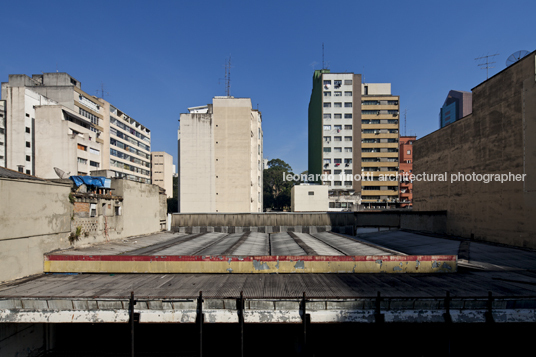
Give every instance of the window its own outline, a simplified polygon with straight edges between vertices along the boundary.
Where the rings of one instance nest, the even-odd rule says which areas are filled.
[[[411,154],[411,150],[407,150],[407,154],[410,155]]]
[[[310,191],[309,190],[308,195],[314,195],[314,191]]]
[[[344,128],[346,130],[352,130],[352,125],[345,125]]]
[[[334,114],[334,118],[337,119],[341,119],[342,118],[342,114]]]
[[[330,97],[331,96],[331,92],[324,92],[324,97]]]
[[[340,88],[340,87],[342,84],[342,80],[334,80],[334,87],[336,88]]]
[[[345,136],[344,139],[346,141],[352,141],[352,137],[350,136]]]
[[[100,163],[92,161],[90,161],[90,166],[92,166],[98,168],[100,167]]]
[[[351,175],[352,174],[352,170],[344,170],[344,173],[347,175]]]
[[[96,217],[97,215],[96,208],[96,204],[91,203],[90,206],[90,217]]]
[[[347,119],[351,119],[352,118],[352,114],[348,113],[346,114],[344,114],[344,118]]]
[[[323,126],[324,130],[324,131],[328,131],[331,130],[331,125],[325,125]]]
[[[31,161],[31,157],[28,155],[26,155],[26,161]]]
[[[352,159],[344,159],[344,163],[347,164],[351,164],[352,163]]]
[[[29,143],[27,140],[26,145],[26,147],[29,148],[31,147],[30,141]]]
[[[330,142],[331,141],[331,137],[329,136],[325,136],[323,137],[325,142]]]
[[[362,114],[367,115],[379,115],[380,112],[377,110],[362,110]]]
[[[261,153],[261,148],[259,144],[258,146],[258,155],[262,154]]]
[[[96,149],[94,149],[90,147],[89,150],[90,154],[99,155],[100,155],[100,151]]]
[[[340,91],[335,91],[334,93],[334,97],[335,96],[337,97],[342,96],[342,92]]]
[[[331,103],[323,103],[323,107],[326,108],[330,108],[331,107]]]
[[[331,151],[331,148],[329,147],[324,147],[323,150],[323,152],[328,153],[332,152]]]
[[[350,96],[351,97],[352,96],[352,92],[350,91],[345,91],[344,94],[346,96]]]
[[[352,182],[350,181],[344,181],[344,185],[347,186],[351,186],[352,184]],[[346,205],[346,203],[342,203],[345,205]]]
[[[324,85],[331,85],[331,80],[325,80],[323,81]]]
[[[117,216],[121,216],[121,207],[119,206],[115,206],[115,215]]]
[[[334,139],[335,142],[339,142],[342,141],[342,137],[340,136],[335,136]]]
[[[323,159],[324,164],[330,164],[331,163],[331,159]]]
[[[362,101],[362,105],[379,105],[380,103],[379,101],[373,100],[364,100],[366,101]]]
[[[342,186],[342,182],[340,181],[334,181],[334,186]],[[338,204],[340,207],[340,203],[338,202],[335,203]]]
[[[345,152],[352,152],[352,147],[345,147]]]
[[[338,158],[340,159],[334,159],[334,163],[337,164],[341,164],[342,163],[342,159]]]
[[[26,174],[30,175],[31,173],[31,172],[28,168],[26,171]]]
[[[26,133],[30,133],[30,128],[28,127],[26,127],[25,130]]]
[[[335,208],[335,202],[329,202],[329,208]]]
[[[337,130],[342,130],[342,125],[334,125],[334,129]]]
[[[87,159],[81,158],[77,158],[78,163],[83,164],[87,164]]]
[[[26,115],[25,113],[26,117],[30,117],[30,116],[27,112]]]
[[[335,107],[337,108],[342,107],[342,103],[340,102],[335,102],[334,104],[334,108]]]
[[[83,145],[79,144],[77,144],[77,148],[80,150],[85,151],[87,151],[87,147]]]
[[[389,101],[388,100],[387,105],[398,105],[398,101]]]
[[[326,119],[331,119],[331,114],[323,114],[323,118]]]
[[[398,124],[398,120],[388,120],[388,124]]]
[[[344,107],[351,108],[352,107],[352,103],[350,102],[345,102],[344,105],[345,103]]]
[[[390,143],[397,143],[398,141],[398,139],[387,139],[387,142]]]
[[[330,175],[331,174],[331,170],[323,170],[323,174],[326,175]]]
[[[335,147],[334,150],[334,152],[342,152],[342,147]]]
[[[368,90],[368,86],[364,86],[364,95],[368,95],[369,91]]]
[[[343,170],[334,170],[334,175],[340,175],[342,171]]]
[[[398,111],[396,110],[388,110],[388,112],[387,110],[388,114],[392,114],[397,115],[398,113]]]
[[[344,84],[347,85],[352,85],[352,80],[344,80]]]

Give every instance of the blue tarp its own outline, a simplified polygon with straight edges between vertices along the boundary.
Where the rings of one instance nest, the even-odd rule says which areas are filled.
[[[108,180],[104,177],[94,176],[70,176],[70,179],[73,180],[77,187],[78,187],[83,184],[85,184],[88,186],[100,187],[105,188],[106,186],[106,180]]]

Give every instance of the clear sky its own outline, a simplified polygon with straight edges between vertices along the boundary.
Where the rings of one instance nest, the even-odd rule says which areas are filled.
[[[254,1],[43,1],[19,1],[2,3],[0,67],[0,81],[7,81],[9,74],[32,74],[57,71],[66,72],[82,82],[82,89],[94,96],[104,83],[105,99],[152,130],[152,150],[172,153],[176,164],[178,118],[188,107],[209,104],[213,96],[225,95],[224,70],[225,59],[232,55],[231,96],[252,98],[253,108],[258,107],[263,113],[264,155],[268,159],[279,158],[289,163],[296,173],[307,169],[307,113],[314,69],[321,69],[323,42],[328,68],[335,72],[364,73],[366,82],[391,82],[393,94],[399,95],[402,113],[407,108],[407,133],[422,137],[438,128],[438,113],[449,90],[469,90],[486,79],[486,71],[477,66],[476,57],[497,53],[490,76],[503,69],[508,56],[519,50],[536,50],[536,1],[530,1],[368,1]]]

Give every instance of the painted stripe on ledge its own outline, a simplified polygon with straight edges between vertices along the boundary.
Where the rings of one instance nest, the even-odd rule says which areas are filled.
[[[402,256],[390,255],[345,256],[244,256],[202,255],[163,256],[155,255],[53,255],[46,255],[45,259],[51,261],[115,261],[164,262],[172,262],[177,261],[186,262],[219,262],[223,261],[240,262],[262,261],[267,262],[298,261],[309,261],[313,262],[320,261],[324,262],[371,261],[381,260],[385,262],[390,261],[398,262],[431,261],[450,261],[458,259],[456,255],[406,255]]]
[[[303,256],[286,256],[282,257],[272,256],[246,257],[234,257],[212,256],[208,257],[196,256],[168,256],[164,257],[146,256],[47,256],[44,263],[44,271],[58,273],[72,272],[81,273],[229,273],[393,273],[434,273],[457,272],[457,256],[355,256],[351,257]],[[118,257],[123,259],[112,259]]]

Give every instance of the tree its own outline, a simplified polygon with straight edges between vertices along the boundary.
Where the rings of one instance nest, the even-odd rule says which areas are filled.
[[[292,167],[282,160],[280,159],[273,159],[268,162],[268,168],[263,171],[263,189],[264,207],[267,208],[280,211],[290,208],[291,200],[291,189],[295,182],[286,180],[283,175],[292,174]]]

